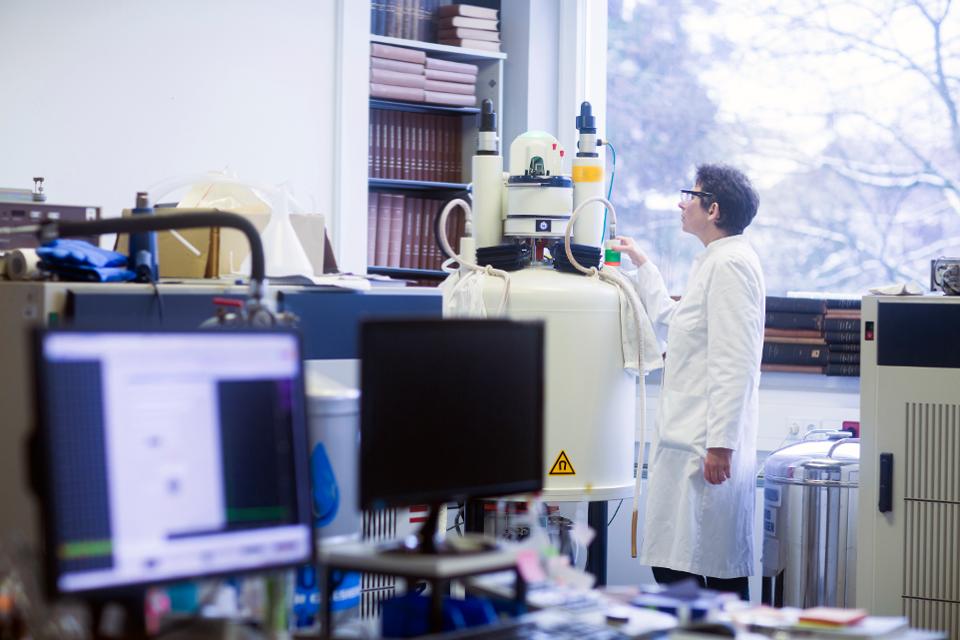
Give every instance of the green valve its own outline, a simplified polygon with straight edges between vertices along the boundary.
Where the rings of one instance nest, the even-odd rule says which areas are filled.
[[[605,252],[604,263],[615,266],[620,265],[621,261],[621,252],[610,249],[606,249]]]

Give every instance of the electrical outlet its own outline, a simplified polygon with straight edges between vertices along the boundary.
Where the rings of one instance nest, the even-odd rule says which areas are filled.
[[[806,417],[787,417],[787,431],[792,437],[800,438],[810,431],[821,427],[821,423],[819,419]]]

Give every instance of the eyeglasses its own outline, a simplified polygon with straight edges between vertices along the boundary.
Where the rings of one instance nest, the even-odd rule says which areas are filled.
[[[681,202],[690,202],[694,197],[698,197],[702,199],[707,198],[713,198],[714,194],[708,192],[692,190],[681,190]]]

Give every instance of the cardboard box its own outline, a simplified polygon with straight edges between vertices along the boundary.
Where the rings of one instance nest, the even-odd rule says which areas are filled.
[[[157,240],[161,278],[216,278],[237,275],[242,264],[249,254],[249,245],[243,233],[233,228],[199,228],[178,230],[178,234],[197,251],[199,255],[168,231],[157,232]],[[329,253],[329,244],[326,239],[324,215],[316,214],[291,214],[291,223],[317,275],[334,270],[323,266],[331,264],[332,257]],[[241,214],[252,222],[261,233],[269,221],[271,214]],[[118,235],[116,250],[124,254],[128,253],[128,235]],[[155,210],[157,215],[175,215],[179,210],[172,208]],[[222,213],[216,209],[203,210],[191,209],[192,212]],[[131,215],[130,210],[123,210],[124,217]]]

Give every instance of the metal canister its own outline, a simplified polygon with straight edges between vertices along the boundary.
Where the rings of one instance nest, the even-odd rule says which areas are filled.
[[[823,440],[807,440],[784,447],[770,455],[764,465],[763,555],[763,601],[767,604],[802,607],[823,606],[852,607],[855,603],[857,500],[860,450],[859,439],[847,437],[847,432],[829,432]]]
[[[361,528],[361,516],[358,503],[359,411],[359,391],[322,374],[312,367],[308,367],[306,381],[311,458],[313,505],[318,537],[328,542],[346,538],[359,539]]]

